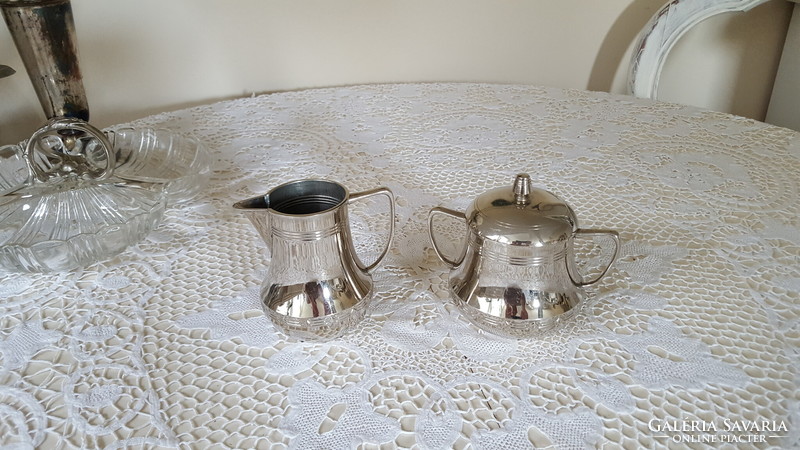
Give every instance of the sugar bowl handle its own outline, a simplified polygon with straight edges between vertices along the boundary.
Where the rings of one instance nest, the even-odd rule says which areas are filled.
[[[610,260],[608,263],[599,275],[590,281],[580,281],[581,277],[577,277],[573,274],[569,264],[566,265],[569,276],[572,282],[577,286],[585,286],[593,284],[597,282],[604,277],[616,259],[620,248],[620,240],[618,232],[613,230],[597,229],[579,229],[575,231],[575,235],[583,235],[587,236],[600,235],[610,237],[614,243],[614,250]]]
[[[435,207],[430,210],[428,221],[428,225],[429,237],[433,248],[437,256],[450,267],[453,268],[461,264],[466,254],[466,244],[462,249],[460,256],[457,260],[452,260],[445,255],[438,246],[433,231],[433,223],[434,217],[438,214],[446,215],[460,220],[466,223],[466,218],[465,214],[448,208],[440,207]]]
[[[348,200],[348,204],[354,201],[378,195],[383,195],[388,198],[390,214],[388,239],[383,251],[373,263],[363,268],[366,272],[369,272],[378,266],[387,254],[391,246],[394,235],[395,209],[395,204],[393,192],[389,189],[385,187],[377,188],[361,192],[351,194]]]

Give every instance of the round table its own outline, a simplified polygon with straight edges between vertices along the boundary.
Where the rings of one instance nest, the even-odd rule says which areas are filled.
[[[164,222],[147,239],[111,260],[65,274],[0,274],[0,444],[16,448],[356,448],[526,448],[741,446],[786,448],[800,445],[800,417],[798,380],[800,332],[800,134],[740,117],[685,106],[599,93],[529,86],[477,84],[399,84],[315,89],[245,98],[156,115],[126,125],[166,128],[203,140],[214,160],[212,178],[200,196],[168,210]],[[470,325],[448,298],[446,266],[436,258],[427,237],[427,212],[436,205],[462,210],[481,192],[510,184],[520,171],[570,204],[584,227],[617,229],[623,241],[619,258],[606,277],[590,289],[585,309],[568,323],[537,338],[517,340],[490,335]],[[245,217],[231,207],[235,201],[264,193],[283,182],[307,178],[335,179],[353,192],[386,185],[396,194],[395,241],[384,263],[374,273],[375,291],[365,320],[341,338],[325,342],[301,342],[277,332],[261,310],[258,290],[270,263],[269,252]],[[357,252],[366,260],[380,252],[388,219],[385,204],[352,204],[351,220]],[[442,224],[454,249],[464,234],[463,224]],[[590,251],[581,258],[584,266],[599,265],[603,251]]]

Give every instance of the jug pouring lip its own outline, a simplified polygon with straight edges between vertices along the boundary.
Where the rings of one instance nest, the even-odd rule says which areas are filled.
[[[258,196],[242,200],[239,201],[233,204],[233,208],[241,210],[256,210],[269,209],[268,194],[263,194]]]
[[[347,202],[350,197],[350,192],[346,187],[337,182],[321,179],[304,179],[291,181],[275,187],[265,194],[260,195],[237,202],[232,206],[236,209],[247,211],[254,211],[258,210],[267,211],[271,214],[287,217],[307,217],[335,210]]]

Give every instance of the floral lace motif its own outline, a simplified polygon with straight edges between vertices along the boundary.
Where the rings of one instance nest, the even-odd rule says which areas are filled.
[[[218,103],[146,118],[131,125],[169,128],[201,138],[216,159],[211,183],[199,197],[167,212],[164,223],[141,243],[109,261],[66,274],[0,275],[0,446],[12,448],[204,448],[217,444],[231,448],[516,448],[533,446],[563,448],[668,446],[669,439],[651,429],[650,420],[783,420],[790,431],[768,439],[767,444],[786,448],[800,445],[797,373],[800,368],[800,210],[800,138],[795,132],[736,117],[682,106],[598,93],[533,87],[468,84],[368,85],[281,93]],[[436,204],[463,210],[480,192],[509,183],[521,171],[572,205],[583,226],[619,229],[624,243],[617,264],[601,282],[589,289],[587,304],[572,321],[534,340],[512,340],[490,335],[471,326],[448,299],[445,268],[432,251],[427,236],[427,211]],[[301,343],[278,333],[259,307],[259,287],[271,260],[253,227],[230,206],[237,200],[260,194],[286,181],[311,177],[337,180],[354,192],[384,185],[394,190],[397,206],[395,245],[374,276],[375,294],[364,321],[339,339],[322,343]],[[358,254],[373,261],[385,238],[383,203],[354,202],[350,219]],[[445,249],[457,251],[465,233],[463,223],[441,223]],[[607,257],[602,248],[580,251],[580,267],[589,271]]]

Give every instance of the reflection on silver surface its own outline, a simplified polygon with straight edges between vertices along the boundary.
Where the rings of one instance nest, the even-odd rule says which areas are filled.
[[[512,188],[498,188],[480,195],[470,206],[465,214],[440,207],[432,209],[429,216],[429,232],[434,249],[439,257],[450,266],[449,288],[454,299],[466,316],[478,326],[490,332],[513,337],[529,337],[574,315],[585,295],[583,287],[597,282],[605,275],[616,257],[619,247],[618,232],[611,230],[579,229],[574,212],[570,207],[551,193],[531,186],[530,176],[521,173],[516,178]],[[579,235],[604,236],[613,242],[615,252],[597,277],[585,282],[577,271],[573,239]],[[452,258],[442,253],[438,246],[433,228],[435,218],[441,214],[467,223],[469,231],[466,242],[457,258]]]
[[[345,187],[337,183],[319,180],[303,180],[284,184],[264,195],[237,202],[234,207],[243,211],[265,241],[271,253],[271,263],[261,291],[262,304],[273,322],[287,334],[304,339],[329,338],[338,336],[363,317],[372,294],[372,279],[370,273],[384,258],[391,244],[394,224],[394,197],[388,188],[379,188],[350,195]],[[384,250],[374,262],[368,265],[363,264],[355,253],[348,218],[348,206],[352,201],[382,194],[388,198],[390,207],[389,236]]]

